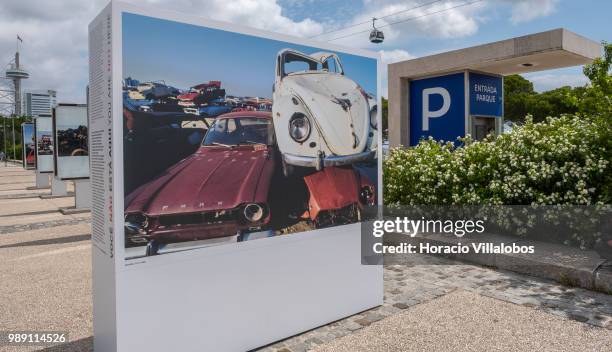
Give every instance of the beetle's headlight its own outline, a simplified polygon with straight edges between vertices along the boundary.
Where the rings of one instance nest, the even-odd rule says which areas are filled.
[[[250,222],[256,222],[261,221],[264,217],[266,210],[259,204],[253,203],[252,203],[245,205],[243,213],[246,220]]]
[[[370,111],[370,126],[375,130],[377,130],[378,126],[377,125],[378,121],[377,120],[377,107],[375,104]]]
[[[292,115],[289,121],[289,133],[292,139],[299,143],[306,141],[308,139],[311,132],[311,124],[307,116],[301,112],[297,112]]]

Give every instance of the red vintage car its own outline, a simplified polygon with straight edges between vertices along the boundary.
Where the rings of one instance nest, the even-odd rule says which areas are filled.
[[[304,177],[309,193],[308,209],[304,216],[308,218],[318,227],[354,223],[362,220],[361,214],[364,207],[377,205],[376,192],[376,187],[368,177],[357,169],[349,167],[329,167]]]
[[[206,134],[201,145],[197,151],[166,170],[158,177],[134,190],[125,198],[125,233],[128,244],[146,244],[150,246],[177,242],[212,239],[265,229],[270,221],[270,210],[268,202],[268,193],[275,168],[274,141],[274,131],[270,112],[249,112],[230,113],[219,116]]]

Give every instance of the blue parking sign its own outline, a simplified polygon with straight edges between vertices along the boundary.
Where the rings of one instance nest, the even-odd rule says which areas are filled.
[[[457,137],[465,135],[465,73],[456,73],[437,77],[414,80],[410,82],[410,146],[417,145],[420,140],[430,136],[437,140],[456,142]]]

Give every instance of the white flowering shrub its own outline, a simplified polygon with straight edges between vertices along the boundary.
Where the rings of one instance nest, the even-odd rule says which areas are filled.
[[[562,204],[581,205],[610,204],[612,191],[612,137],[609,117],[586,118],[567,115],[561,117],[547,118],[545,122],[535,123],[528,117],[525,125],[516,127],[511,132],[495,138],[490,137],[483,141],[473,141],[469,136],[462,139],[463,145],[457,148],[450,142],[442,143],[431,139],[421,141],[417,147],[392,149],[384,164],[384,197],[386,205],[549,205]]]

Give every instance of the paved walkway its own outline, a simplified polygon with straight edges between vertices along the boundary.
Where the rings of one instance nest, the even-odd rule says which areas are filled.
[[[361,336],[369,336],[370,331],[350,338],[355,333],[377,322],[398,314],[408,314],[417,306],[429,304],[431,314],[423,316],[422,329],[445,316],[453,317],[455,325],[445,332],[440,330],[439,339],[463,338],[458,344],[468,346],[473,337],[459,334],[465,321],[474,320],[474,311],[466,308],[475,303],[453,299],[458,305],[452,313],[441,305],[436,311],[437,301],[454,292],[468,292],[488,306],[493,305],[505,310],[516,310],[517,319],[524,316],[521,312],[526,309],[539,313],[531,315],[532,323],[526,327],[536,334],[549,334],[544,322],[552,316],[572,324],[560,328],[566,336],[580,341],[586,331],[597,331],[597,336],[612,338],[612,296],[579,288],[566,287],[554,282],[509,272],[502,272],[478,266],[455,264],[445,259],[419,255],[403,265],[386,266],[384,271],[385,293],[385,302],[383,306],[376,308],[261,349],[261,351],[295,352],[306,351],[316,348],[320,351],[343,351],[342,346],[331,342],[340,337],[358,343]],[[421,328],[409,325],[397,327],[389,324],[401,340],[405,334],[413,334]],[[505,335],[499,335],[499,345],[487,344],[491,348],[483,350],[507,350],[508,342]],[[518,345],[527,344],[527,337],[517,333],[513,341]],[[484,322],[493,318],[483,312],[479,317]],[[404,349],[388,349],[380,344],[380,351],[403,351]],[[414,345],[410,350],[430,351],[425,346],[421,349]],[[495,339],[496,330],[490,329],[491,339]],[[581,325],[582,329],[571,327],[573,323]],[[585,345],[584,349],[573,350],[594,351]],[[482,324],[482,329],[489,329],[488,324]],[[530,351],[529,347],[517,350]],[[611,347],[600,351],[611,351]],[[412,341],[417,342],[416,336]]]
[[[612,334],[606,330],[594,328],[536,310],[492,299],[469,291],[457,290],[436,299],[412,307],[401,313],[375,323],[351,335],[341,338],[315,349],[315,351],[352,352],[386,351],[391,352],[420,351],[551,351],[609,351],[612,344]]]
[[[383,306],[358,314],[263,348],[259,351],[391,351],[459,350],[542,351],[549,350],[588,351],[610,351],[612,332],[612,296],[577,288],[566,287],[553,282],[472,265],[455,264],[440,258],[411,256],[411,262],[385,267],[385,302]],[[72,202],[74,198],[42,199],[31,195],[41,191],[26,191],[25,187],[33,185],[34,179],[21,169],[0,167],[0,184],[14,182],[25,188],[11,190],[16,197],[0,199],[0,326],[0,331],[42,329],[69,330],[71,343],[48,351],[92,351],[91,265],[90,227],[88,214],[64,216],[56,208]],[[32,351],[38,349],[22,347],[10,350],[0,346],[0,351]]]

